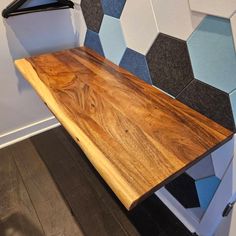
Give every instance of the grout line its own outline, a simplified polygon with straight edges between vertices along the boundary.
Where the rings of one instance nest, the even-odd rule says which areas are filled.
[[[235,13],[236,15],[236,10],[229,16],[229,20],[231,20],[231,19],[234,15]]]
[[[229,94],[230,95],[231,95],[236,92],[236,88],[232,90]]]
[[[194,78],[180,91],[175,97],[176,100],[179,96],[179,95],[183,94],[181,93],[183,92],[191,85],[194,80],[197,80]]]

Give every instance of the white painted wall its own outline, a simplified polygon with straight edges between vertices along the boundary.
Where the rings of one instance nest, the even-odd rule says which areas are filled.
[[[9,132],[11,133],[18,129],[24,129],[24,127],[52,117],[52,115],[31,88],[24,80],[20,74],[16,70],[13,63],[14,59],[36,54],[73,47],[77,46],[83,37],[79,39],[79,33],[80,28],[85,27],[78,6],[76,10],[64,10],[36,13],[17,16],[6,19],[0,18],[0,91],[0,147],[5,137]],[[0,0],[0,10],[4,9],[12,0]],[[45,2],[48,0],[44,0],[39,3]],[[11,139],[15,137],[11,135]],[[78,0],[74,2],[81,2]]]

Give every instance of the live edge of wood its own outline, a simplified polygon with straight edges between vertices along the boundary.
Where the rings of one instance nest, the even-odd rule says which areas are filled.
[[[16,60],[15,64],[24,77],[28,81],[86,154],[90,161],[128,210],[132,208],[146,197],[181,173],[231,138],[233,133],[195,111],[140,80],[126,71],[113,64],[90,50],[82,47],[33,57],[25,59]]]

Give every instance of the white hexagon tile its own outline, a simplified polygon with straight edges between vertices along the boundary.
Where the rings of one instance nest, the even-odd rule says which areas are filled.
[[[153,7],[154,12],[156,19],[158,28],[160,32],[166,34],[183,40],[187,40],[192,33],[203,19],[205,15],[200,13],[192,12],[189,7],[189,3],[188,0],[151,0]]]
[[[234,155],[234,139],[231,139],[231,140],[215,151],[211,154],[214,168],[215,176],[219,178],[221,180],[232,159]]]
[[[236,9],[236,0],[189,0],[190,7],[192,11],[200,12],[208,15],[212,15],[226,18],[230,18]]]
[[[127,47],[135,51],[144,55],[147,53],[158,34],[159,33],[150,0],[128,0],[125,5],[120,19],[124,35],[127,45]]]

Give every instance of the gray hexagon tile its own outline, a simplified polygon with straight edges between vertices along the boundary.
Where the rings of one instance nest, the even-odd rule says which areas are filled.
[[[153,44],[146,56],[148,65],[150,70],[151,78],[155,86],[172,95],[176,96],[194,79],[190,59],[186,43],[185,41],[160,33]]]
[[[85,20],[86,24],[88,29],[98,33],[99,32],[103,17],[104,14],[103,11],[102,5],[100,0],[81,0],[81,6]]]
[[[177,99],[197,111],[211,119],[225,127],[231,130],[235,130],[235,125],[231,106],[229,96],[228,94],[202,82],[197,80],[193,80],[177,97]]]

